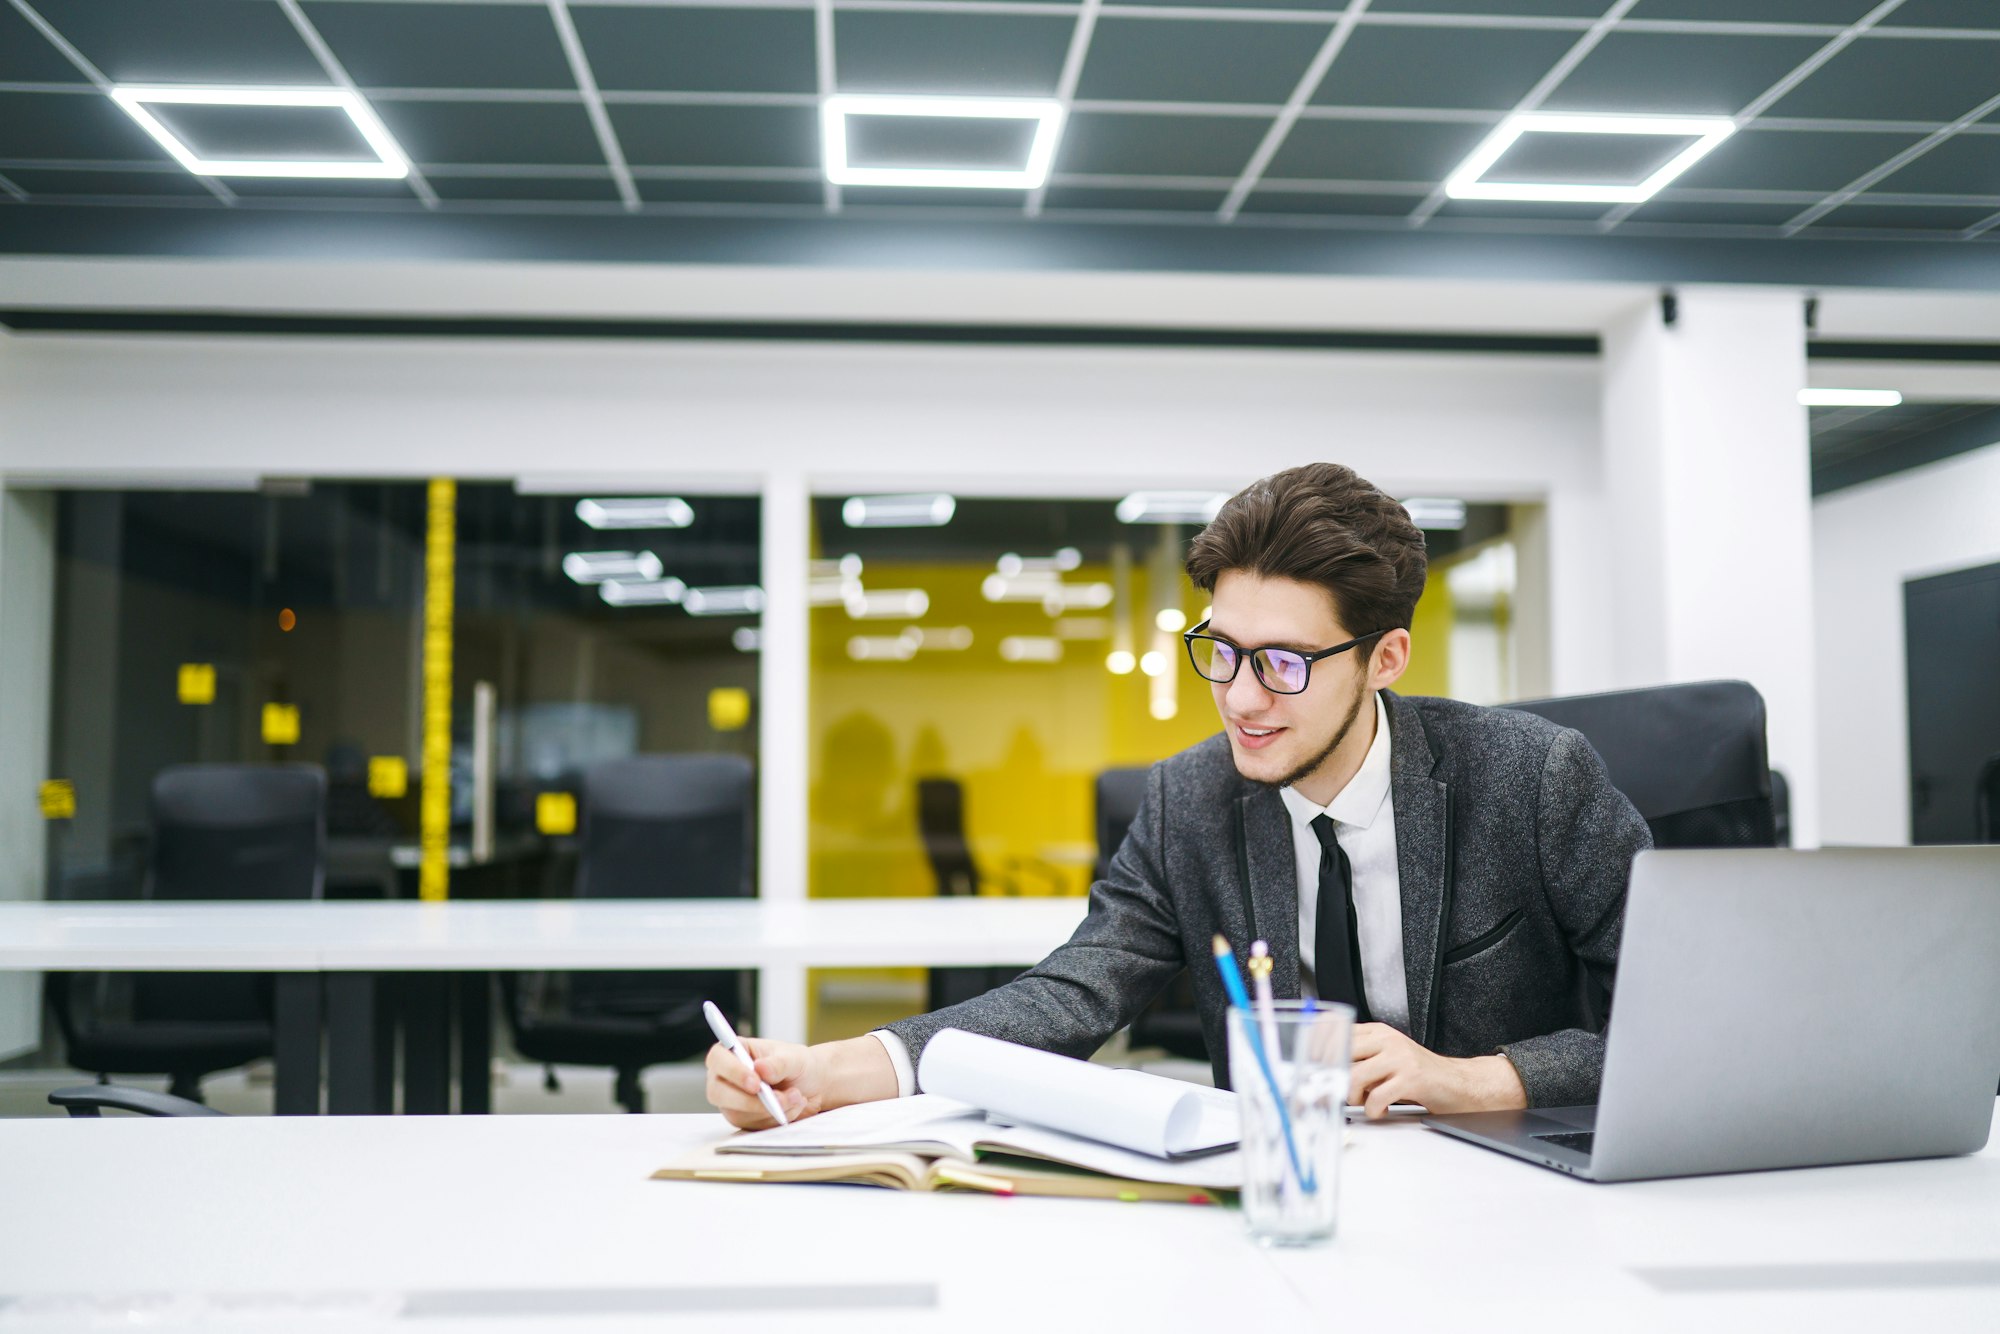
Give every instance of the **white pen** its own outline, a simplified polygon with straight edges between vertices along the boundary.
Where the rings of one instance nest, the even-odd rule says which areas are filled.
[[[789,1122],[774,1091],[756,1075],[754,1061],[722,1013],[712,1002],[703,1001],[703,1013],[718,1042],[738,1058],[756,1081],[758,1098],[765,1109],[776,1121],[779,1126],[787,1126]]]

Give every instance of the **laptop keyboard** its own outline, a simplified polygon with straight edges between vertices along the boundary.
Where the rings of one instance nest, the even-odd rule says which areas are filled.
[[[1589,1155],[1593,1149],[1594,1134],[1590,1132],[1561,1132],[1535,1135],[1533,1138]]]

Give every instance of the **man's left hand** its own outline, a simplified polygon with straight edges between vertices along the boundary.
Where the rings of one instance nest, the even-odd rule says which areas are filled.
[[[1467,1058],[1450,1058],[1437,1055],[1387,1023],[1363,1023],[1353,1030],[1350,1103],[1364,1106],[1369,1120],[1382,1120],[1392,1102],[1418,1103],[1434,1114],[1526,1108],[1526,1092],[1510,1060],[1501,1055]]]

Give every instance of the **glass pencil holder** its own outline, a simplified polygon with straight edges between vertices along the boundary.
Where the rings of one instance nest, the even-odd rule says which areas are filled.
[[[1253,1239],[1266,1246],[1306,1246],[1331,1239],[1336,1231],[1340,1159],[1343,1140],[1354,1010],[1346,1005],[1282,1000],[1265,1013],[1231,1007],[1226,1016],[1230,1074],[1241,1119],[1242,1211]]]

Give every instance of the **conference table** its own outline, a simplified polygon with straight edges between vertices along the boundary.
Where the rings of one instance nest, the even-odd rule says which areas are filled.
[[[0,904],[0,968],[57,971],[246,971],[274,974],[275,1109],[282,1115],[311,1114],[321,1110],[321,1040],[326,1037],[325,1106],[334,1113],[382,1112],[395,1082],[386,1061],[390,979],[406,1014],[405,1110],[450,1110],[451,1014],[456,1011],[459,1111],[485,1112],[490,1054],[490,975],[501,970],[760,970],[760,1033],[796,1040],[805,1038],[804,974],[807,967],[1022,966],[1036,962],[1071,934],[1088,909],[1085,898],[838,899],[785,902],[750,899],[573,900],[405,902],[53,902]]]
[[[1960,1158],[1599,1186],[1543,1170],[1404,1122],[1354,1126],[1342,1169],[1339,1237],[1295,1252],[1259,1249],[1233,1208],[893,1192],[875,1188],[651,1181],[652,1170],[727,1131],[713,1115],[3,1120],[0,1124],[0,1330],[34,1333],[104,1328],[512,1331],[693,1331],[1120,1330],[1391,1330],[1850,1331],[1991,1329],[2000,1306],[2000,1150]]]

